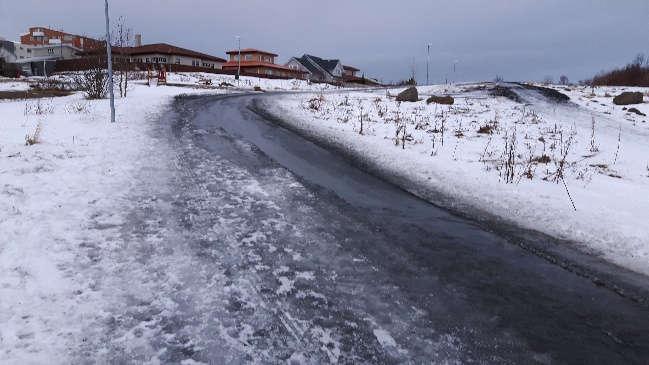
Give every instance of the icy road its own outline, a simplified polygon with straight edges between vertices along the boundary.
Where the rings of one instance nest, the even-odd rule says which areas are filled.
[[[107,299],[102,321],[92,324],[77,356],[79,361],[191,363],[366,363],[373,364],[422,363],[559,363],[602,364],[645,363],[649,357],[649,307],[549,262],[511,242],[511,238],[444,211],[352,166],[344,159],[259,116],[248,108],[255,96],[203,96],[177,99],[171,112],[161,120],[154,137],[173,152],[174,159],[164,166],[144,168],[132,198],[135,207],[120,235],[130,245],[103,259],[105,267],[96,274]]]

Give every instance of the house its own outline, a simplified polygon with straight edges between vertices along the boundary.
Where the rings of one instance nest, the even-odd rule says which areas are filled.
[[[67,45],[82,50],[103,47],[105,42],[88,37],[72,34],[61,31],[51,29],[44,27],[30,27],[27,33],[22,34],[20,37],[20,44],[27,46]]]
[[[342,80],[343,76],[343,66],[339,60],[335,59],[326,59],[306,54],[301,57],[293,57],[286,63],[286,67],[304,72],[306,73],[308,79],[313,81],[330,82],[338,82]]]
[[[276,77],[281,78],[304,78],[304,71],[294,69],[281,65],[275,64],[275,59],[278,55],[274,53],[250,48],[225,52],[229,55],[229,60],[222,67],[223,70],[230,71],[237,71],[240,67],[241,74]],[[241,59],[238,58],[241,54]]]
[[[54,38],[48,39],[47,43],[37,44],[26,44],[9,41],[4,40],[0,41],[0,56],[7,64],[14,64],[17,69],[23,74],[28,75],[46,75],[54,71],[54,63],[58,60],[66,60],[78,58],[78,53],[82,50],[71,43],[64,43],[59,39]]]
[[[346,65],[343,65],[343,77],[346,78],[355,78],[357,77],[356,74],[360,70],[354,67]]]
[[[160,65],[165,64],[172,67],[167,67],[168,70],[173,69],[173,66],[190,66],[198,68],[215,69],[221,69],[226,60],[222,58],[183,48],[164,43],[151,44],[132,47],[124,47],[117,49],[116,54],[129,56],[130,62],[140,64],[153,64]]]
[[[222,58],[176,46],[164,43],[157,43],[130,47],[111,47],[115,62],[126,60],[130,63],[135,64],[137,68],[144,69],[149,65],[157,69],[164,65],[168,71],[193,71],[222,69],[220,67],[227,61]],[[105,52],[105,48],[97,48],[83,53],[83,56],[89,57],[94,55],[98,55],[102,56]],[[142,37],[138,35],[136,45]]]
[[[103,46],[103,42],[92,38],[63,32],[44,27],[30,27],[28,32],[20,35],[20,42],[12,42],[4,40],[0,41],[0,57],[8,64],[14,64],[17,69],[22,73],[26,75],[46,75],[54,71],[56,61],[63,60],[69,60],[79,58],[79,53],[88,49],[94,49]]]

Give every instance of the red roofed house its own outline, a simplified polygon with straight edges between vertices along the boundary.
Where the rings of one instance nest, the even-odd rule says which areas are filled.
[[[222,58],[165,43],[154,43],[156,44],[137,45],[133,47],[112,47],[113,56],[117,60],[122,60],[126,59],[132,64],[139,68],[145,68],[150,65],[158,69],[163,65],[169,71],[206,71],[218,69],[227,61]],[[81,53],[86,56],[104,55],[105,47]]]
[[[69,45],[78,49],[84,50],[102,47],[104,46],[104,42],[91,38],[50,29],[43,27],[30,27],[28,32],[20,36],[20,43],[24,45],[39,46],[44,46],[52,44],[62,45]]]
[[[173,70],[175,66],[189,66],[201,68],[216,69],[220,69],[222,64],[227,60],[218,57],[164,43],[151,44],[132,47],[115,48],[115,54],[124,54],[130,56],[130,62],[138,64],[143,64],[166,65],[168,70]]]
[[[305,72],[280,65],[275,64],[275,59],[278,55],[273,53],[249,48],[248,49],[234,50],[226,52],[229,56],[229,61],[222,65],[222,70],[237,71],[240,64],[241,74],[255,74],[259,76],[274,76],[282,78],[304,78]],[[241,59],[239,63],[239,54],[241,54]]]

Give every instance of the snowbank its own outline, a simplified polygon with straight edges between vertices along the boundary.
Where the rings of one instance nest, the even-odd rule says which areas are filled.
[[[148,134],[153,120],[167,108],[174,95],[190,92],[216,92],[172,87],[149,87],[134,84],[127,99],[116,99],[117,123],[111,125],[107,100],[87,101],[79,93],[61,98],[0,101],[0,324],[0,357],[3,363],[48,363],[55,359],[63,363],[72,343],[83,343],[82,326],[97,315],[100,299],[92,279],[77,269],[87,261],[100,258],[85,255],[93,245],[110,245],[119,223],[125,220],[123,209],[117,209],[127,196],[135,172],[142,168],[147,152],[155,149]],[[98,216],[97,211],[115,212],[110,215]],[[36,143],[26,146],[27,137]]]
[[[419,87],[421,99],[433,94],[455,96],[455,104],[451,106],[425,103],[396,103],[393,97],[399,90],[329,94],[290,95],[266,106],[277,116],[289,115],[286,121],[298,128],[348,148],[384,170],[409,181],[411,186],[424,186],[440,195],[438,203],[491,213],[515,224],[574,242],[581,250],[599,255],[608,260],[643,274],[649,274],[649,176],[649,119],[612,104],[612,96],[620,92],[622,88],[597,88],[593,97],[591,88],[556,88],[572,97],[569,103],[556,103],[534,90],[512,85],[524,100],[520,102],[490,95],[491,84]],[[634,106],[649,115],[649,104]]]
[[[241,76],[238,82],[233,75],[205,73],[180,72],[182,73],[167,73],[167,79],[168,83],[178,84],[192,86],[205,86],[215,88],[227,84],[226,88],[237,89],[252,90],[256,87],[260,87],[263,91],[318,91],[335,90],[341,88],[325,83],[309,83],[308,81],[295,79],[268,79],[245,76]]]

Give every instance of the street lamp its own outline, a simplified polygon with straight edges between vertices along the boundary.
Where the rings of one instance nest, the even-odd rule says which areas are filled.
[[[238,44],[238,55],[237,59],[238,61],[238,65],[236,79],[238,81],[240,77],[241,65],[241,38],[240,36],[236,36],[236,37]]]
[[[426,84],[429,85],[430,85],[429,80],[429,71],[430,55],[430,51],[431,43],[427,44],[427,54],[426,73]]]
[[[111,117],[111,123],[115,123],[115,110],[114,99],[113,80],[112,59],[110,39],[110,26],[109,21],[108,0],[105,0],[105,12],[106,34],[107,63],[108,68],[108,72],[109,80],[108,84],[109,90],[110,99]]]

